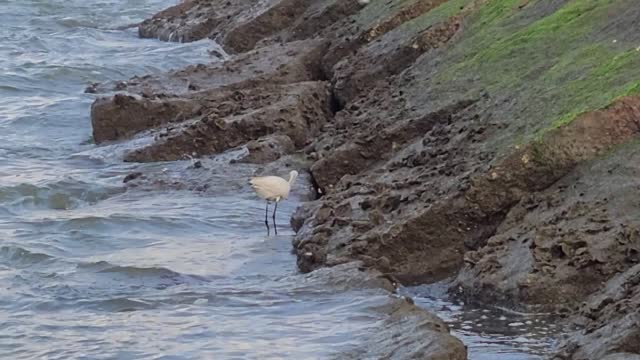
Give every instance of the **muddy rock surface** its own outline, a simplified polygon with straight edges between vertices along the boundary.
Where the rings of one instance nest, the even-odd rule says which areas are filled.
[[[640,224],[633,210],[637,205],[638,174],[640,170],[633,161],[625,163],[622,158],[634,159],[637,154],[633,148],[616,149],[615,145],[637,135],[640,128],[640,103],[636,97],[618,101],[608,109],[584,115],[569,126],[555,131],[545,142],[536,144],[535,151],[519,154],[521,165],[526,168],[537,161],[548,165],[556,163],[557,170],[550,169],[550,173],[557,173],[568,168],[582,157],[607,151],[615,151],[604,159],[593,160],[574,168],[551,186],[524,196],[510,211],[483,248],[465,253],[465,267],[458,276],[458,290],[468,293],[475,298],[486,296],[487,301],[502,300],[522,304],[575,306],[587,296],[600,288],[602,283],[638,262],[638,248],[640,244],[638,234]],[[543,185],[544,179],[536,179],[531,172],[531,186]],[[503,169],[495,168],[496,182],[501,181]],[[517,171],[511,166],[509,172],[513,175]],[[536,171],[542,168],[534,165]]]
[[[638,326],[640,319],[637,309],[640,305],[640,266],[636,265],[628,270],[613,277],[602,290],[598,291],[583,304],[578,314],[572,321],[584,329],[575,332],[571,337],[560,345],[560,351],[553,359],[578,359],[582,360],[599,358],[611,360],[622,359],[636,359],[640,357],[640,330]]]

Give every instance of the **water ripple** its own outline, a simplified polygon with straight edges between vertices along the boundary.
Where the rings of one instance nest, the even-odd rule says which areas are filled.
[[[52,261],[54,258],[49,255],[37,252],[33,252],[18,246],[0,246],[0,264],[13,267],[28,267],[33,265]]]

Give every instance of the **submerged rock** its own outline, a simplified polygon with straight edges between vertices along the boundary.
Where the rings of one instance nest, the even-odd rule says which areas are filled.
[[[355,350],[345,354],[341,354],[336,358],[343,359],[388,359],[467,360],[467,350],[462,342],[449,334],[448,326],[440,319],[418,308],[407,299],[399,298],[380,311],[390,314],[378,331],[373,332],[371,336],[363,341],[362,345]]]
[[[386,317],[378,330],[363,338],[354,350],[336,355],[336,359],[432,359],[463,360],[467,359],[467,350],[461,341],[450,335],[448,326],[440,319],[415,306],[410,298],[394,295],[390,295],[382,305],[370,310],[374,313]],[[369,289],[381,288],[394,293],[397,286],[394,280],[375,270],[363,270],[362,263],[356,262],[342,264],[331,268],[324,268],[306,275],[305,283],[314,282],[326,282],[343,289]]]

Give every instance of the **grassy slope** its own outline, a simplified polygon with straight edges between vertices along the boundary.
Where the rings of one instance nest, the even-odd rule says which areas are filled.
[[[546,130],[572,121],[578,114],[604,107],[618,97],[639,93],[640,86],[640,43],[624,43],[615,39],[615,31],[608,33],[596,33],[617,17],[625,6],[633,6],[631,1],[595,0],[573,0],[536,18],[537,13],[547,0],[530,1],[521,8],[524,0],[487,0],[480,8],[465,31],[466,37],[451,48],[450,63],[437,75],[437,80],[446,83],[474,76],[479,86],[469,88],[470,93],[480,90],[486,90],[491,94],[510,94],[525,104],[517,107],[512,115],[516,121],[524,123],[524,139]],[[530,18],[536,19],[527,23]]]
[[[518,145],[540,138],[548,130],[569,123],[582,113],[605,107],[620,97],[640,93],[640,36],[635,36],[638,41],[628,40],[624,17],[635,16],[627,11],[637,5],[634,0],[449,0],[429,12],[405,22],[385,35],[380,44],[371,43],[368,48],[375,52],[404,41],[452,16],[463,14],[466,19],[462,34],[445,49],[434,54],[429,53],[417,61],[412,72],[423,78],[408,91],[416,94],[412,101],[417,104],[430,104],[433,109],[451,102],[452,98],[472,98],[487,92],[496,102],[505,101],[493,109],[496,119],[509,123],[508,129],[486,143],[487,147],[503,152],[512,145]],[[368,28],[404,8],[423,0],[373,0],[354,19],[361,28]]]

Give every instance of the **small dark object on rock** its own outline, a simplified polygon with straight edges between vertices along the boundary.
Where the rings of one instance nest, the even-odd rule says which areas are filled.
[[[143,175],[141,172],[136,172],[129,174],[124,178],[123,183],[127,183],[140,177]]]
[[[215,50],[209,50],[208,52],[210,56],[215,57],[219,59],[224,59],[224,55],[220,52],[219,51],[214,49]]]
[[[97,93],[97,88],[99,84],[100,83],[92,83],[86,87],[84,92],[92,94]]]

